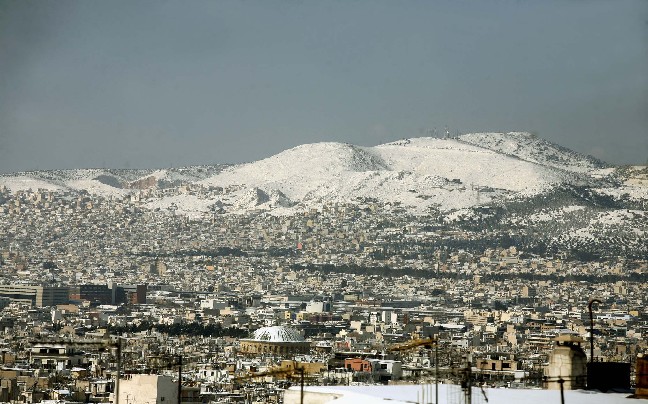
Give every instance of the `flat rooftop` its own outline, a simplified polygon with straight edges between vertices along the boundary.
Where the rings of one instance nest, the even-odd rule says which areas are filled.
[[[403,403],[433,403],[435,396],[435,384],[423,384],[421,385],[363,386],[308,386],[304,388],[305,393],[304,402],[321,404],[328,403],[335,404],[386,403],[394,404]],[[508,404],[512,403],[541,404],[561,403],[560,390],[484,388],[483,392],[478,388],[473,388],[473,402],[493,404]],[[565,403],[572,404],[648,404],[648,399],[629,398],[630,393],[602,393],[597,391],[581,390],[566,390],[565,395]],[[463,397],[461,387],[457,385],[439,384],[439,404],[448,404],[463,403]],[[285,396],[285,404],[300,403],[300,388],[296,386],[289,389]],[[484,393],[488,400],[484,399]]]

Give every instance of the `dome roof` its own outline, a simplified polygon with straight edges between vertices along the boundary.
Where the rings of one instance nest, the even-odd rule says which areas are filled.
[[[295,329],[283,326],[273,326],[271,327],[264,327],[259,329],[254,332],[252,340],[262,341],[273,342],[303,342],[304,339],[300,333]]]

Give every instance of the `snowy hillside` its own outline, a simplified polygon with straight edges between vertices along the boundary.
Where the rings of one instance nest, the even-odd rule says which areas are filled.
[[[231,167],[212,177],[201,181],[201,185],[235,189],[228,195],[223,195],[222,202],[232,205],[232,210],[270,208],[276,205],[268,198],[249,198],[249,192],[270,194],[279,192],[285,197],[283,207],[294,205],[298,209],[321,205],[328,202],[351,202],[355,200],[374,199],[384,202],[399,203],[415,212],[425,212],[431,207],[439,207],[443,210],[457,209],[483,203],[517,192],[537,192],[553,185],[569,182],[577,177],[552,167],[534,163],[452,139],[416,138],[373,147],[363,147],[338,143],[319,143],[300,146],[259,161]]]
[[[532,134],[524,132],[512,132],[508,133],[473,133],[460,136],[459,140],[508,155],[517,157],[523,160],[575,172],[585,173],[599,168],[606,167],[604,163],[590,156],[583,156],[573,151],[540,138]]]
[[[604,164],[525,133],[483,133],[464,135],[457,139],[413,138],[371,147],[329,142],[302,145],[255,162],[230,166],[208,166],[146,170],[93,169],[26,172],[13,175],[0,175],[0,187],[4,186],[13,191],[42,188],[57,191],[83,191],[102,196],[122,196],[148,190],[166,190],[147,194],[142,200],[143,208],[164,211],[173,206],[176,213],[197,217],[215,212],[240,214],[252,210],[263,210],[282,215],[291,214],[329,203],[356,203],[370,201],[393,204],[416,214],[434,211],[449,212],[531,197],[548,192],[562,185],[597,186],[612,195],[625,179],[610,180],[615,169],[602,169]],[[643,195],[643,191],[633,189],[622,194]],[[190,186],[194,191],[186,192]]]
[[[460,179],[462,183],[476,186],[497,188],[512,191],[520,191],[531,188],[543,188],[548,185],[568,181],[567,176],[550,167],[543,167],[490,150],[465,144],[453,139],[417,138],[378,146],[373,148],[388,164],[390,170],[427,174],[431,173],[450,179]]]
[[[194,167],[173,168],[160,170],[140,169],[90,169],[34,171],[11,174],[0,174],[0,187],[4,186],[13,192],[30,189],[34,190],[41,189],[53,191],[86,191],[92,194],[106,196],[118,196],[127,194],[134,189],[157,188],[169,188],[197,181],[212,175],[222,170],[224,166],[198,166]]]
[[[252,163],[227,166],[205,166],[148,170],[90,169],[39,171],[0,175],[0,192],[6,187],[11,194],[21,190],[49,190],[55,193],[69,193],[67,201],[84,193],[102,197],[129,197],[122,200],[154,215],[179,215],[198,220],[214,220],[215,215],[240,214],[264,212],[275,216],[296,215],[332,204],[356,205],[365,210],[371,203],[376,210],[391,214],[420,215],[418,219],[475,235],[476,243],[486,246],[512,239],[523,250],[537,254],[553,254],[564,250],[585,259],[596,258],[602,250],[611,255],[645,256],[648,252],[648,213],[648,168],[644,166],[624,167],[607,167],[602,163],[528,134],[518,132],[469,134],[454,139],[422,138],[405,139],[372,147],[329,142],[302,145]],[[485,234],[496,239],[479,239]]]

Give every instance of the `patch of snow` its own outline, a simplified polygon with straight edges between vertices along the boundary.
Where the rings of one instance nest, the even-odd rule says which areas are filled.
[[[25,175],[19,175],[12,177],[7,176],[5,177],[0,177],[0,187],[4,186],[13,193],[20,191],[24,191],[31,190],[35,191],[41,189],[52,191],[60,191],[66,189],[65,187]]]
[[[98,195],[104,197],[120,197],[129,194],[128,190],[117,188],[101,182],[94,179],[80,179],[76,180],[72,180],[65,183],[71,189],[80,190],[84,190],[94,195]]]
[[[180,214],[185,215],[191,218],[199,218],[204,216],[204,214],[210,211],[210,207],[214,204],[214,201],[207,199],[200,198],[194,195],[176,195],[172,196],[167,196],[147,202],[142,207],[152,210],[157,210],[169,212],[171,214]]]
[[[626,197],[632,200],[639,201],[648,199],[648,186],[632,186],[624,185],[619,187],[611,187],[601,188],[597,189],[597,192],[614,197],[618,199]]]
[[[465,142],[519,158],[523,160],[557,168],[577,173],[588,173],[594,169],[600,175],[599,169],[605,167],[603,163],[589,156],[584,156],[526,132],[511,132],[507,133],[472,133],[463,135],[458,138]]]
[[[543,209],[536,213],[530,215],[525,218],[531,222],[539,222],[554,221],[558,220],[566,214],[585,209],[585,206],[575,205],[570,206],[566,206],[556,210],[547,210]]]

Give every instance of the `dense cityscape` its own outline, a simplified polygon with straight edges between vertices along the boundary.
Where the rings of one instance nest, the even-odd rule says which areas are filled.
[[[648,51],[648,1],[478,1],[110,0],[0,0],[0,404],[648,404]]]
[[[630,387],[637,357],[648,349],[647,260],[622,256],[580,262],[567,250],[544,256],[523,250],[513,237],[502,237],[497,226],[479,233],[445,222],[436,215],[412,215],[400,206],[368,200],[353,204],[333,203],[292,216],[277,216],[261,211],[238,215],[211,214],[196,219],[173,211],[142,208],[154,192],[206,192],[189,186],[179,190],[138,191],[119,198],[52,190],[0,191],[0,272],[2,379],[0,402],[41,402],[45,400],[141,403],[165,397],[185,403],[230,402],[284,402],[284,388],[293,385],[414,384],[437,382],[455,384],[468,380],[478,386],[551,388],[558,383],[546,373],[556,341],[567,336],[597,362],[627,363],[625,386]],[[589,343],[591,325],[587,308],[593,304],[593,347]],[[572,388],[584,388],[584,380],[569,380]],[[159,386],[144,396],[141,386]]]

